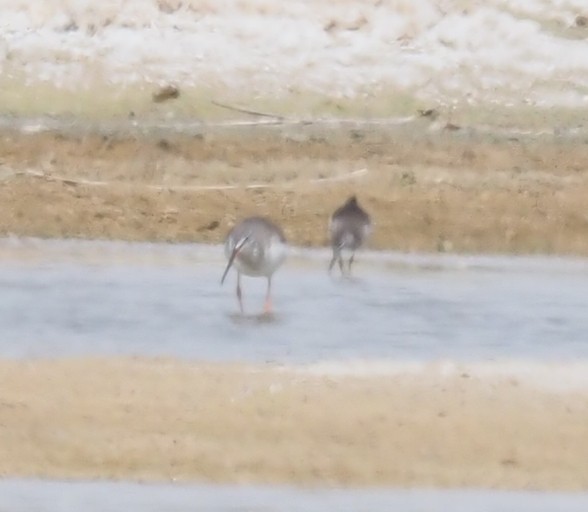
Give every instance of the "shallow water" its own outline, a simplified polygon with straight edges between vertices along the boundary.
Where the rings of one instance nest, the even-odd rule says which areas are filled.
[[[144,512],[192,512],[196,511],[219,512],[322,512],[326,511],[351,512],[381,512],[395,510],[406,512],[449,512],[551,512],[556,510],[563,512],[585,512],[588,508],[588,493],[573,494],[528,492],[508,492],[469,490],[438,491],[432,490],[361,490],[321,489],[309,490],[284,487],[258,487],[220,486],[144,485],[132,483],[39,481],[31,480],[0,480],[1,511],[20,512],[127,512],[137,510]]]
[[[588,315],[584,314],[588,284],[588,260],[570,259],[404,255],[366,252],[359,256],[354,280],[327,276],[328,252],[296,250],[274,279],[275,316],[260,316],[266,283],[260,279],[243,280],[247,316],[238,315],[232,275],[222,288],[219,282],[225,264],[221,248],[212,246],[6,239],[0,242],[0,357],[55,357],[72,355],[119,354],[176,356],[204,360],[225,360],[299,362],[368,359],[423,360],[441,358],[474,360],[510,357],[565,360],[588,357]]]
[[[227,360],[300,362],[455,358],[469,360],[520,357],[526,359],[579,359],[588,356],[586,301],[588,260],[578,259],[408,255],[362,252],[352,281],[327,276],[328,251],[295,250],[276,277],[274,286],[276,313],[273,317],[260,316],[264,292],[264,280],[244,280],[247,316],[238,315],[233,278],[222,288],[219,282],[225,263],[222,248],[215,246],[0,239],[0,357],[55,357],[72,355],[127,354],[175,356],[203,360]],[[159,511],[265,512],[278,511],[422,511],[535,512],[588,510],[588,494],[478,491],[474,490],[311,490],[277,487],[148,485],[104,482],[71,482],[0,479],[0,512]]]

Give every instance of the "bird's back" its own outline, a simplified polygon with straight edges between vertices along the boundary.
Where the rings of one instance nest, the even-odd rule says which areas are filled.
[[[248,217],[238,224],[229,232],[225,244],[225,253],[228,259],[239,241],[247,237],[247,242],[240,251],[236,259],[236,265],[243,272],[250,275],[265,275],[274,271],[285,259],[285,251],[286,239],[281,228],[269,220],[262,217]]]
[[[337,209],[333,214],[331,218],[330,227],[331,243],[333,247],[356,249],[361,246],[371,230],[371,221],[370,217],[357,203],[354,196],[342,206]]]

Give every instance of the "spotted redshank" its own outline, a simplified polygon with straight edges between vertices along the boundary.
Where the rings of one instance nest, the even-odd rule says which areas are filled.
[[[329,274],[337,260],[342,274],[345,275],[342,251],[350,251],[350,256],[348,262],[348,276],[351,272],[351,267],[354,260],[356,250],[362,246],[372,230],[372,225],[370,217],[360,206],[355,195],[353,195],[340,207],[332,214],[329,225],[329,230],[333,255],[329,265]]]
[[[269,314],[272,310],[271,291],[272,276],[285,260],[287,252],[287,243],[281,228],[269,220],[261,217],[248,217],[238,224],[229,232],[225,242],[225,254],[228,259],[227,265],[221,280],[222,285],[233,263],[237,271],[237,283],[236,292],[242,314],[244,310],[241,287],[241,274],[256,277],[267,277],[267,289],[264,307],[264,311]]]

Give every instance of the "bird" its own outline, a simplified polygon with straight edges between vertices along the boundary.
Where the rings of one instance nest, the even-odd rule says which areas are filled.
[[[254,277],[267,277],[267,288],[264,306],[264,313],[272,313],[272,305],[271,290],[272,276],[285,260],[287,255],[287,241],[281,228],[269,219],[259,216],[247,217],[232,228],[226,238],[224,248],[225,256],[229,259],[221,280],[221,286],[233,264],[237,271],[237,282],[236,293],[241,313],[244,313],[241,284],[241,274]]]
[[[329,266],[329,273],[331,273],[333,266],[337,260],[342,275],[345,275],[342,251],[347,250],[351,252],[348,263],[348,275],[351,275],[351,267],[354,260],[355,251],[363,245],[370,234],[372,229],[372,222],[370,217],[367,213],[358,203],[356,195],[352,195],[344,204],[335,210],[330,219],[329,226],[329,233],[333,254]]]

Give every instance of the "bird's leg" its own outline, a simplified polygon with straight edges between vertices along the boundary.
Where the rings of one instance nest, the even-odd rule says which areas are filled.
[[[329,265],[328,270],[329,274],[330,274],[335,263],[337,259],[337,255],[336,251],[333,251],[333,255]]]
[[[343,259],[341,255],[341,253],[339,253],[338,256],[338,262],[341,274],[343,276],[345,275]]]
[[[348,274],[351,275],[351,268],[354,261],[354,257],[355,253],[353,251],[349,259],[348,266]]]
[[[242,315],[244,311],[244,309],[242,299],[241,279],[241,275],[239,271],[237,274],[237,280],[236,293],[238,300],[241,313]]]
[[[267,314],[272,312],[271,290],[271,277],[270,275],[267,279],[267,289],[264,307],[264,312]]]

